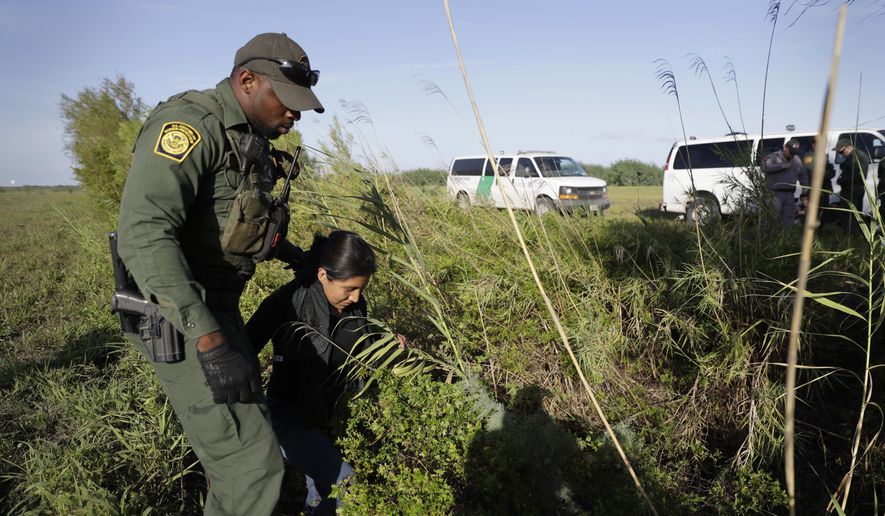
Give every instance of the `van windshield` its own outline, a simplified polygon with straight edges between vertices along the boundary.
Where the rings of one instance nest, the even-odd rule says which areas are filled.
[[[587,174],[581,166],[571,158],[562,156],[547,156],[543,157],[535,157],[534,159],[542,176],[547,177],[560,177],[583,176],[587,176]]]

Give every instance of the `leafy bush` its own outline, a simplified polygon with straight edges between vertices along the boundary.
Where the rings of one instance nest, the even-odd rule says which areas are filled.
[[[710,490],[709,504],[717,508],[717,514],[728,515],[734,515],[757,514],[763,511],[770,514],[777,514],[777,510],[786,508],[788,499],[786,494],[777,481],[765,472],[755,471],[747,467],[742,467],[735,473],[724,475],[715,481]]]
[[[425,375],[402,380],[384,374],[378,383],[377,397],[367,396],[353,401],[345,436],[339,439],[344,455],[355,467],[356,475],[345,496],[345,514],[448,514],[453,510],[455,497],[464,487],[464,458],[470,443],[481,427],[477,410],[460,387],[436,382]]]
[[[663,185],[663,172],[660,167],[652,163],[646,163],[632,159],[621,159],[608,166],[596,164],[582,164],[582,166],[589,175],[605,180],[610,186]]]
[[[447,170],[420,168],[403,172],[394,177],[396,180],[419,187],[428,185],[443,186],[446,184]]]
[[[135,95],[133,84],[121,76],[113,80],[105,78],[99,88],[84,88],[74,98],[63,94],[60,104],[61,114],[65,124],[66,148],[75,162],[74,174],[77,179],[97,200],[114,205],[118,204],[131,158],[129,156],[139,128],[147,110],[141,99]]]

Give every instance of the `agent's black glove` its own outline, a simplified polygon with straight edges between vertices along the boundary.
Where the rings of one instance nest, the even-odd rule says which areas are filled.
[[[242,354],[238,352],[226,341],[216,347],[206,352],[197,351],[197,356],[208,384],[213,394],[214,403],[233,403],[237,402],[248,403],[263,401],[259,379],[257,372],[250,361]]]

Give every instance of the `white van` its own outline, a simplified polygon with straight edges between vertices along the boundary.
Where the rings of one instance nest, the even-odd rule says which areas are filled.
[[[687,220],[716,218],[736,212],[743,201],[742,193],[750,184],[749,169],[758,171],[758,167],[750,167],[751,162],[758,164],[765,155],[781,149],[787,140],[794,138],[800,142],[800,157],[808,151],[817,134],[816,132],[790,132],[784,133],[766,134],[761,141],[758,135],[735,134],[720,138],[677,142],[672,146],[664,168],[663,195],[660,210],[673,213],[684,213]],[[858,149],[863,150],[871,159],[867,177],[867,186],[876,192],[878,162],[885,156],[885,130],[860,128],[827,131],[827,159],[836,167],[836,175],[830,184],[824,184],[822,188],[838,193],[839,189],[836,180],[841,172],[839,165],[844,158],[832,150],[838,140],[844,138],[850,139]],[[689,173],[689,163],[697,193],[696,197],[691,198],[691,177]],[[865,198],[863,211],[870,213],[869,201]]]
[[[472,156],[458,157],[453,160],[447,178],[447,192],[463,207],[480,204],[491,204],[498,208],[506,208],[504,194],[514,209],[531,210],[539,214],[544,214],[555,209],[565,213],[582,209],[600,213],[610,207],[606,181],[588,175],[578,163],[569,157],[547,152],[520,152],[514,154],[495,156],[500,175],[496,175],[485,156]]]

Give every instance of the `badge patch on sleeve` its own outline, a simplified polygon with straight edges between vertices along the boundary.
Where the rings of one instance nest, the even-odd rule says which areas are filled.
[[[182,122],[167,122],[162,128],[155,147],[154,153],[172,160],[178,163],[182,162],[201,140],[201,135],[191,126]]]

